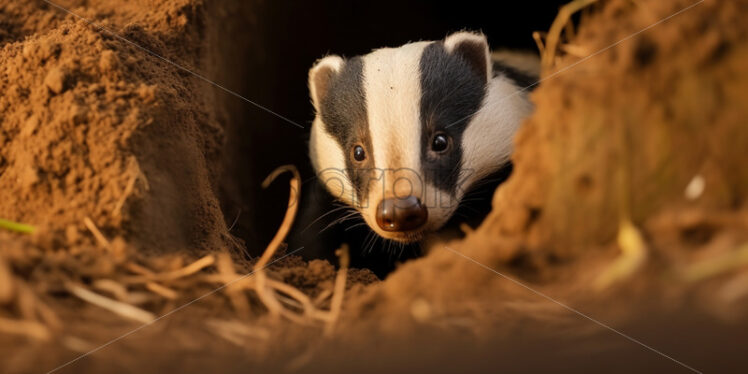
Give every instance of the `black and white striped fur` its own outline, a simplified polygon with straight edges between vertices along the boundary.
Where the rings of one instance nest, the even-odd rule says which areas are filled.
[[[324,189],[338,201],[355,210],[378,237],[401,243],[412,243],[441,228],[451,219],[471,189],[506,169],[512,152],[513,137],[522,121],[533,109],[528,97],[530,88],[537,80],[538,61],[532,56],[507,53],[491,54],[484,34],[459,31],[440,41],[415,42],[395,48],[382,48],[365,55],[346,59],[333,55],[318,60],[309,73],[309,87],[316,114],[311,130],[310,159]],[[384,199],[415,195],[428,208],[428,218],[422,226],[409,231],[386,231],[376,223],[377,204]],[[449,138],[449,148],[439,153],[432,151],[435,134]],[[366,157],[362,162],[354,159],[355,146],[364,149]]]

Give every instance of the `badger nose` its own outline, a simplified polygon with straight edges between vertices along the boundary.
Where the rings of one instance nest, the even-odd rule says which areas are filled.
[[[405,198],[390,198],[382,200],[378,205],[376,215],[376,220],[379,227],[385,231],[407,231],[416,229],[420,227],[427,221],[428,215],[428,210],[416,196],[409,196]]]

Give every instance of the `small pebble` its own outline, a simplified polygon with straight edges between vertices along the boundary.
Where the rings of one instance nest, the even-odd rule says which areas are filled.
[[[695,175],[692,179],[687,186],[684,192],[685,197],[689,200],[695,200],[699,198],[703,194],[705,187],[705,179],[700,175]]]

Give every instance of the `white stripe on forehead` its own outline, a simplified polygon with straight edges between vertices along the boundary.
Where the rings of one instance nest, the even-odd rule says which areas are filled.
[[[383,169],[409,168],[420,173],[421,137],[420,106],[421,89],[420,84],[420,60],[423,50],[430,42],[419,42],[405,45],[398,48],[386,48],[377,50],[364,57],[364,87],[367,104],[369,126],[376,168]]]

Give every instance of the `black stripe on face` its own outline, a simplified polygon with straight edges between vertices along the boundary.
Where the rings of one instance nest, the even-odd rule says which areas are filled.
[[[355,57],[346,62],[339,73],[332,78],[327,93],[320,106],[320,114],[326,130],[340,145],[346,162],[346,171],[360,202],[368,194],[369,178],[374,168],[373,152],[367,117],[366,100],[363,84],[363,60],[359,57]],[[353,148],[357,145],[361,145],[365,149],[366,157],[362,162],[354,161],[353,156]]]
[[[537,85],[539,77],[532,74],[526,73],[502,63],[498,61],[493,61],[494,76],[504,76],[513,81],[518,86],[523,89],[530,91],[534,90]]]
[[[480,108],[486,92],[487,81],[485,76],[481,77],[462,56],[449,54],[446,50],[442,42],[434,42],[425,48],[420,60],[421,86],[422,92],[420,107],[420,113],[422,130],[421,159],[425,180],[441,190],[454,194],[457,188],[462,156],[462,136],[472,117]],[[441,132],[448,134],[452,139],[450,148],[445,154],[437,154],[432,151],[433,136]]]

